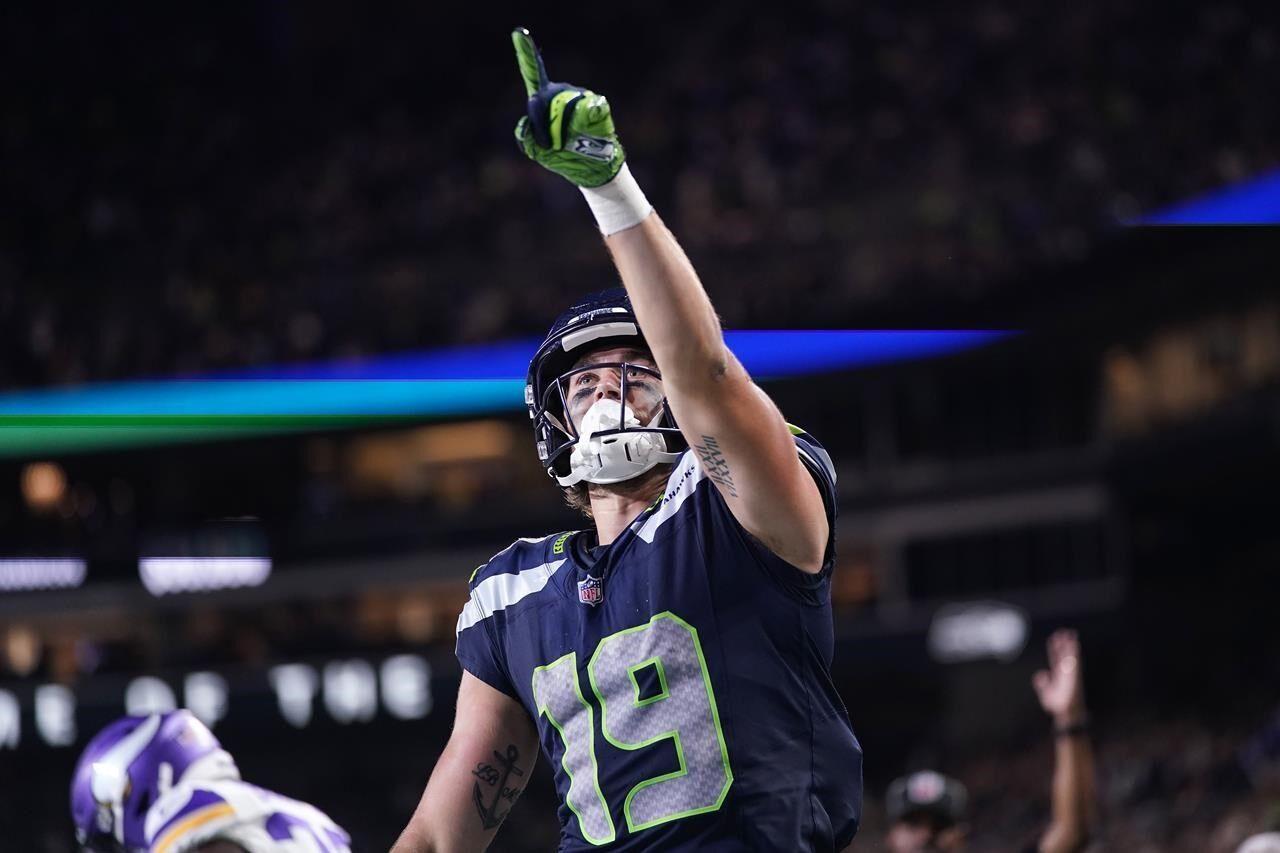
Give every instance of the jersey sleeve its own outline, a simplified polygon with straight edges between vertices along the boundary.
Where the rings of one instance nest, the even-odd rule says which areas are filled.
[[[518,698],[507,669],[504,657],[494,636],[491,615],[485,611],[478,583],[470,586],[470,596],[458,619],[456,633],[456,655],[463,669],[490,686],[514,698]]]
[[[824,572],[829,571],[834,560],[835,529],[837,509],[836,471],[831,457],[824,447],[812,436],[798,427],[788,424],[793,436],[800,459],[816,482],[822,497],[825,511],[829,525],[829,533],[823,568]]]
[[[315,807],[236,780],[219,780],[177,785],[162,796],[148,811],[145,827],[148,853],[194,853],[212,841],[227,841],[243,850],[257,852],[329,849],[335,853],[350,853],[350,839],[346,832]]]
[[[201,787],[174,790],[158,801],[149,812],[146,824],[146,835],[151,853],[183,853],[196,850],[201,845],[220,837],[243,819],[236,807],[219,792]]]
[[[830,455],[816,439],[798,427],[789,425],[799,458],[819,488],[829,526],[829,533],[822,567],[818,573],[805,572],[780,557],[740,525],[725,500],[713,484],[705,480],[700,485],[707,490],[707,497],[717,524],[722,524],[740,536],[759,567],[791,597],[805,604],[821,605],[829,597],[831,573],[834,565],[836,517],[836,474]]]

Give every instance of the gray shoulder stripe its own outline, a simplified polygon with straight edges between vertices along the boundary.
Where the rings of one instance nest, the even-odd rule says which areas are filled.
[[[515,604],[524,598],[541,590],[566,560],[561,559],[515,573],[498,574],[485,579],[476,585],[458,620],[456,631],[457,635],[497,612]]]
[[[801,457],[805,459],[811,464],[824,471],[830,476],[833,483],[836,481],[836,472],[831,457],[824,449],[816,447],[811,447],[817,456],[817,460],[804,448],[797,445],[797,449]]]

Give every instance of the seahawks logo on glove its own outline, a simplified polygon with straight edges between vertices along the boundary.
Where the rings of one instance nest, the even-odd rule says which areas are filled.
[[[571,150],[578,154],[604,162],[608,162],[613,158],[615,145],[607,139],[580,135],[573,139],[570,145]]]

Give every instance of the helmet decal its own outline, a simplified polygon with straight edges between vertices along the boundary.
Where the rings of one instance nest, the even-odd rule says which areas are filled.
[[[107,725],[91,739],[78,760],[71,786],[71,808],[77,836],[85,847],[95,850],[146,851],[145,822],[149,808],[174,784],[183,781],[240,778],[234,762],[215,737],[190,711],[181,710],[144,716],[125,716]]]

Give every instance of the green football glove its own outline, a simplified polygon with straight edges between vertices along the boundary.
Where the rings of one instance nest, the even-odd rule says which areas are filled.
[[[511,33],[518,63],[528,96],[526,116],[520,119],[515,129],[516,141],[530,159],[582,188],[597,188],[613,179],[623,167],[625,155],[616,133],[610,107],[606,98],[593,92],[567,84],[549,82],[541,57],[527,29],[517,28]]]

